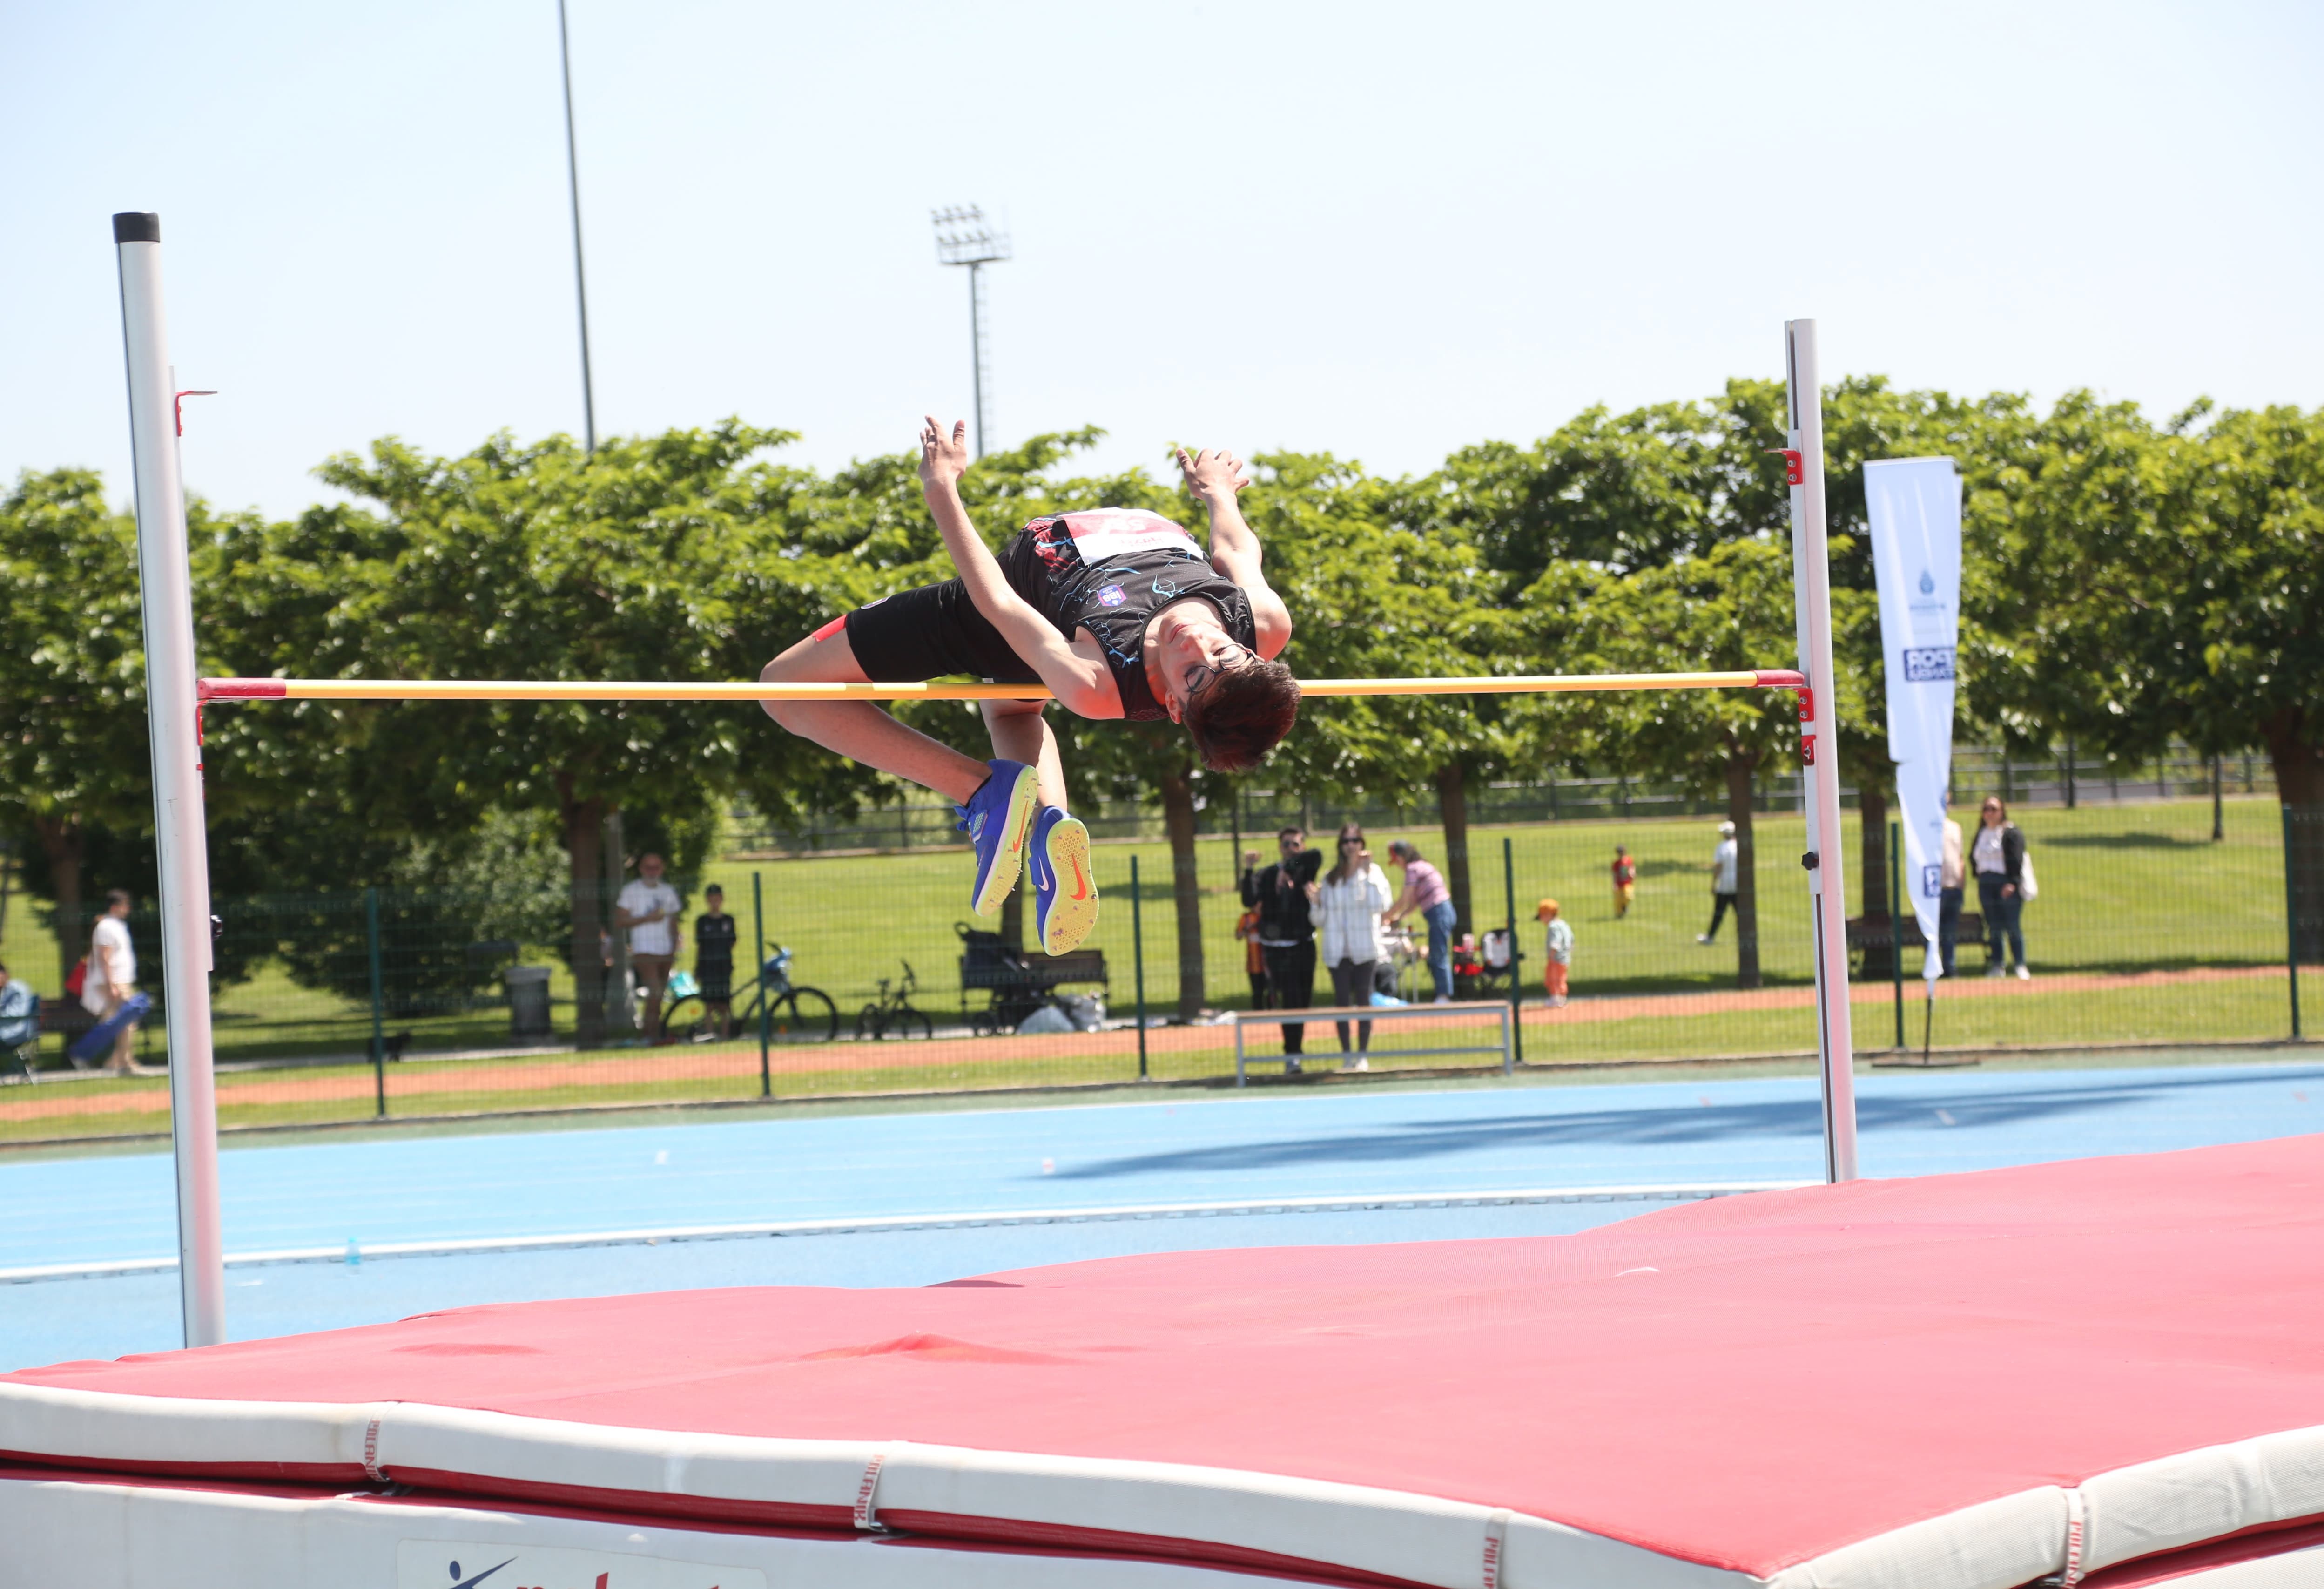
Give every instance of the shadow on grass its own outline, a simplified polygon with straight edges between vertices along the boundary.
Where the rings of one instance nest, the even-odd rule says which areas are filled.
[[[1480,1151],[1628,1145],[1695,1145],[1751,1139],[1821,1137],[1821,1104],[1811,1093],[1795,1099],[1692,1107],[1670,1105],[1402,1122],[1379,1131],[1276,1140],[1121,1158],[1062,1170],[1044,1178],[1103,1180],[1146,1174],[1262,1170],[1327,1164],[1409,1164]],[[2163,1075],[2097,1086],[2053,1086],[2001,1093],[1971,1089],[1917,1090],[1910,1096],[1858,1096],[1860,1130],[1969,1129],[2098,1115],[2158,1099],[2196,1099],[2208,1089],[2249,1085],[2251,1076]],[[2324,1067],[2301,1067],[2269,1072],[2268,1083],[2324,1080]]]

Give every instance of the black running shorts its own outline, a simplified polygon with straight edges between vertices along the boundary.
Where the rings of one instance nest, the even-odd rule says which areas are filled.
[[[975,607],[961,579],[954,579],[899,593],[846,614],[845,629],[857,666],[874,682],[913,682],[964,674],[984,682],[1039,683],[1038,673],[1019,658],[995,627]]]

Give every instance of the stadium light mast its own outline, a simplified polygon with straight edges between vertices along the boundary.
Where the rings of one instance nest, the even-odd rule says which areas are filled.
[[[984,291],[981,270],[987,264],[1008,261],[1013,256],[1009,236],[991,228],[977,206],[947,207],[932,212],[939,263],[945,266],[965,266],[969,275],[971,311],[975,457],[981,458],[986,451],[986,393],[990,379],[984,327]]]
[[[563,93],[568,161],[568,186],[575,259],[581,367],[585,411],[585,447],[593,455],[595,446],[594,400],[577,176],[577,159],[570,69],[566,0],[558,0],[558,10]]]

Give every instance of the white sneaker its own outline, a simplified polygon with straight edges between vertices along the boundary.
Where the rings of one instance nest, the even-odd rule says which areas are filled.
[[[1369,1057],[1356,1056],[1343,1058],[1341,1067],[1342,1072],[1369,1072]]]
[[[2006,975],[2006,968],[1997,962],[1987,965],[1984,975],[1988,978],[2000,978]]]
[[[1714,941],[1707,935],[1697,935],[1696,941],[1699,945],[1709,946]]]
[[[1436,994],[1431,1002],[1435,1005],[1446,1005],[1452,1002],[1450,994]]]
[[[2021,962],[2015,968],[2015,975],[2018,980],[2031,980],[2030,967]]]

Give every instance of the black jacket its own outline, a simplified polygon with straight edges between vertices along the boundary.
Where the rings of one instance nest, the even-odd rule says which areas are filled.
[[[1254,871],[1246,868],[1240,880],[1241,897],[1245,908],[1257,908],[1259,913],[1259,935],[1262,940],[1276,943],[1304,943],[1311,940],[1314,933],[1304,885],[1314,882],[1320,873],[1321,852],[1312,849],[1300,852],[1287,865],[1279,862]]]

